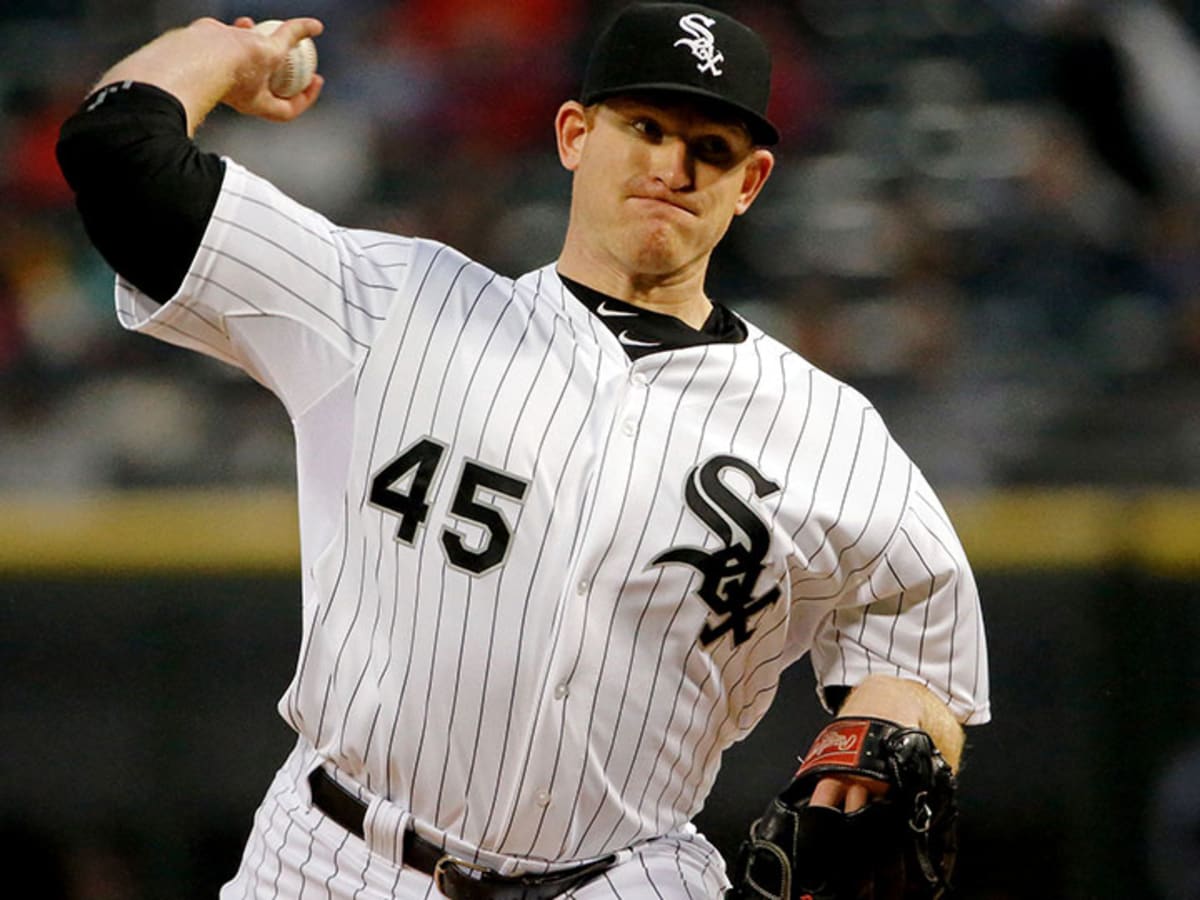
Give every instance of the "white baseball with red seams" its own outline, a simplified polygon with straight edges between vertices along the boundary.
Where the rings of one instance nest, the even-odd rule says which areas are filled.
[[[315,43],[311,38],[305,37],[290,50],[283,64],[270,73],[269,87],[272,93],[279,97],[289,98],[298,94],[305,90],[311,82],[316,72],[318,59]],[[270,19],[257,23],[254,27],[255,31],[271,34],[282,24],[282,20]]]

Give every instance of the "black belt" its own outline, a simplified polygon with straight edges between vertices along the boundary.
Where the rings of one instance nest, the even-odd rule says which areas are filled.
[[[442,894],[453,900],[550,900],[598,876],[616,861],[613,856],[568,869],[535,875],[503,876],[493,870],[453,857],[435,844],[422,838],[410,829],[405,831],[403,842],[403,863],[431,877]],[[367,806],[341,786],[322,768],[317,768],[309,776],[313,805],[331,820],[364,840]]]

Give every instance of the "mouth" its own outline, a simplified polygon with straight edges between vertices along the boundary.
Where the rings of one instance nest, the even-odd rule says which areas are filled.
[[[633,194],[630,199],[653,208],[663,208],[672,209],[693,216],[699,215],[696,210],[685,204],[664,196],[645,194]]]

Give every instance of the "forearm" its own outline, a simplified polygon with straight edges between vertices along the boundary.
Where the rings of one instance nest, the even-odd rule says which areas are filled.
[[[931,691],[915,680],[872,674],[853,690],[839,711],[840,716],[873,716],[892,720],[906,726],[918,727],[928,733],[952,769],[957,769],[961,761],[965,740],[964,730],[946,704]]]
[[[192,135],[208,113],[220,103],[236,82],[239,70],[244,64],[245,49],[241,42],[231,40],[230,28],[212,19],[201,19],[184,28],[173,29],[159,36],[107,70],[97,82],[97,86],[129,81],[153,85],[176,97],[185,109],[188,135]]]
[[[272,36],[251,30],[251,20],[241,19],[233,26],[205,17],[185,27],[165,32],[108,69],[99,79],[97,86],[129,81],[153,85],[175,96],[184,107],[189,137],[217,104],[226,103],[245,114],[283,121],[296,117],[314,103],[322,82],[318,75],[309,89],[287,100],[273,96],[267,86],[269,75],[299,40],[319,34],[323,27],[317,19],[289,19]]]

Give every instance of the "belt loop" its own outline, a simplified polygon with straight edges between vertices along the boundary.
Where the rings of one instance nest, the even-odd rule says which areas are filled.
[[[370,800],[364,819],[365,841],[370,851],[379,854],[398,866],[404,865],[403,855],[404,837],[411,819],[411,813],[379,797],[374,797]]]

